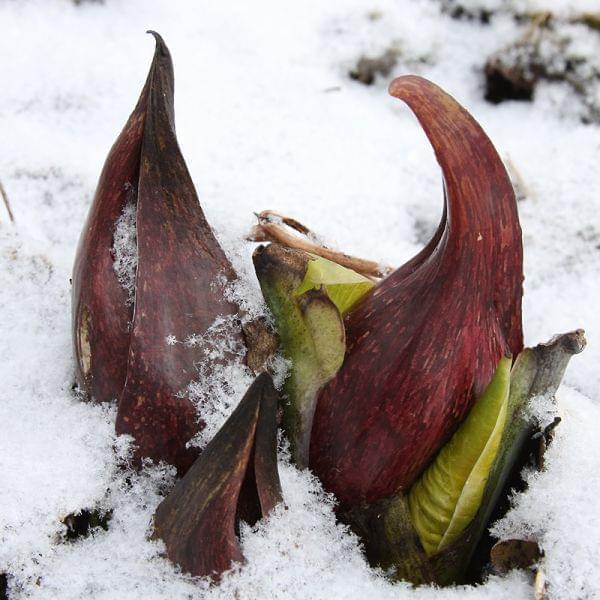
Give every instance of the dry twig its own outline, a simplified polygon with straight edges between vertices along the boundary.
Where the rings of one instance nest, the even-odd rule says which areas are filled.
[[[0,182],[0,196],[1,196],[7,211],[9,218],[12,223],[14,223],[14,217],[6,191],[1,181]]]
[[[259,223],[253,227],[247,238],[249,241],[262,242],[276,242],[288,247],[302,250],[330,260],[372,279],[377,279],[387,276],[394,268],[382,265],[374,261],[352,256],[329,248],[313,240],[319,239],[308,228],[293,218],[287,217],[271,210],[266,210],[256,215]],[[287,230],[286,226],[302,234],[305,238],[292,234]]]

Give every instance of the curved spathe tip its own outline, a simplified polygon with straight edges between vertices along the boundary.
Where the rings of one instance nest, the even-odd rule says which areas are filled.
[[[151,35],[154,37],[157,44],[161,44],[165,45],[164,40],[160,34],[154,30],[147,30],[146,33]]]
[[[522,293],[522,242],[516,201],[512,184],[501,159],[491,140],[477,121],[459,102],[433,82],[416,75],[406,75],[394,79],[389,86],[389,93],[407,104],[417,118],[428,138],[442,171],[444,183],[448,226],[448,234],[442,258],[454,264],[462,255],[462,260],[470,263],[471,257],[486,254],[488,268],[478,270],[481,277],[480,285],[492,291],[494,304],[499,316],[500,327],[511,353],[516,356],[523,348],[520,305]]]
[[[391,81],[388,87],[388,92],[391,96],[398,97],[401,90],[404,86],[414,84],[425,83],[435,85],[431,82],[425,78],[415,75],[410,74],[406,75],[400,76]]]
[[[162,36],[157,32],[153,30],[147,30],[146,33],[153,36],[156,44],[155,49],[155,54],[161,56],[170,57],[170,53],[168,47],[165,42]]]

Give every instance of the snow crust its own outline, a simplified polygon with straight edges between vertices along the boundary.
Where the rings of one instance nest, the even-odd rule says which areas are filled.
[[[242,240],[254,221],[253,213],[269,208],[294,216],[324,237],[326,244],[388,264],[400,265],[420,248],[440,218],[442,195],[439,170],[425,137],[408,109],[385,93],[389,79],[409,71],[429,77],[458,98],[478,119],[518,177],[525,195],[519,206],[525,246],[524,327],[529,346],[576,327],[586,328],[589,347],[572,361],[559,394],[562,420],[547,456],[546,472],[528,474],[529,490],[514,499],[514,508],[493,530],[499,535],[536,535],[543,544],[550,599],[600,598],[596,560],[600,547],[600,435],[600,313],[600,175],[598,126],[581,124],[561,84],[541,85],[533,103],[508,102],[494,107],[483,101],[482,66],[487,56],[511,43],[522,30],[506,13],[485,24],[449,19],[432,0],[366,2],[358,0],[291,3],[261,0],[252,3],[140,0],[75,5],[65,0],[33,0],[0,3],[0,52],[11,60],[0,61],[0,176],[17,221],[12,227],[0,212],[0,573],[8,572],[10,599],[257,598],[507,598],[532,598],[531,580],[521,572],[492,578],[479,588],[438,590],[391,583],[367,565],[358,540],[334,521],[333,501],[310,474],[291,467],[284,447],[279,456],[286,503],[267,521],[241,531],[246,564],[233,570],[218,587],[183,575],[161,556],[161,543],[147,541],[153,510],[174,480],[171,467],[150,465],[137,474],[129,469],[130,440],[114,434],[115,407],[84,404],[72,394],[73,364],[70,335],[70,273],[78,239],[104,159],[136,102],[152,58],[153,40],[142,32],[156,28],[165,38],[175,59],[177,131],[204,210],[240,277],[226,292],[255,317],[265,311],[250,259],[253,245]],[[237,355],[210,379],[201,366],[193,394],[207,421],[207,429],[194,443],[205,445],[241,397],[252,378]],[[392,46],[400,51],[394,73],[365,88],[346,75],[362,55],[376,56]],[[90,507],[113,511],[108,530],[69,543],[65,539],[64,516]],[[527,5],[574,13],[586,11],[589,3],[534,0]],[[209,345],[217,354],[223,350],[217,324]],[[597,47],[584,37],[577,51],[585,55]]]

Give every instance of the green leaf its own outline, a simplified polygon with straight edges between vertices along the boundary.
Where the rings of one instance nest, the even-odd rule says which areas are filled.
[[[510,383],[511,358],[504,357],[500,361],[491,382],[474,406],[466,419],[409,492],[409,506],[413,524],[428,555],[435,554],[453,542],[472,520],[479,509],[489,476],[500,446],[507,418]]]
[[[324,287],[329,297],[338,309],[342,316],[346,315],[363,296],[374,286],[374,282],[366,277],[352,270],[324,258],[309,254],[310,258],[305,276],[295,294],[300,295],[309,290]]]
[[[340,312],[323,288],[314,289],[309,288],[302,293],[298,293],[312,259],[306,252],[273,244],[256,249],[253,257],[255,268],[265,300],[274,317],[284,355],[293,365],[283,388],[288,401],[284,403],[284,423],[291,446],[292,456],[299,467],[307,467],[310,436],[317,395],[322,386],[333,377],[343,362],[345,353],[345,330]]]

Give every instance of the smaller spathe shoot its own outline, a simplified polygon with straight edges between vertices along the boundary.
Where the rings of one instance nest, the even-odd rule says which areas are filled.
[[[215,281],[234,282],[236,274],[205,217],[178,143],[174,125],[174,72],[170,53],[163,39],[156,32],[151,32],[155,39],[155,51],[146,82],[134,109],[106,159],[80,240],[72,275],[72,329],[77,383],[83,398],[99,403],[119,401],[115,425],[117,433],[131,435],[135,440],[134,462],[140,466],[144,458],[172,463],[182,475],[195,461],[199,449],[187,444],[204,426],[193,402],[180,391],[188,389],[196,372],[196,366],[205,356],[206,348],[191,344],[172,344],[164,340],[184,339],[189,335],[204,336],[218,317],[230,317],[238,313],[238,306],[228,300]],[[241,331],[238,326],[230,331],[230,337],[241,341]]]
[[[409,494],[409,506],[413,524],[428,555],[432,555],[442,550],[454,541],[470,523],[479,509],[491,469],[497,456],[506,423],[510,384],[511,357],[502,357],[492,379],[487,388],[471,410],[467,418],[419,479],[412,487]]]
[[[268,373],[262,373],[254,381],[232,414],[185,475],[158,506],[155,513],[153,538],[163,540],[168,558],[185,572],[193,576],[210,577],[216,581],[236,562],[244,562],[244,556],[236,533],[241,519],[252,524],[270,513],[283,499],[277,464],[277,413],[278,394]]]

